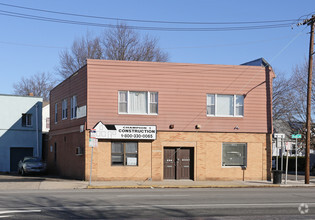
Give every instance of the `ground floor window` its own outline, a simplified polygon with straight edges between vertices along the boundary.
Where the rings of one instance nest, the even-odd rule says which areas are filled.
[[[247,144],[245,143],[223,143],[222,148],[222,166],[246,166],[247,164]]]
[[[137,166],[138,164],[138,143],[136,142],[112,142],[111,145],[111,162],[112,166]]]

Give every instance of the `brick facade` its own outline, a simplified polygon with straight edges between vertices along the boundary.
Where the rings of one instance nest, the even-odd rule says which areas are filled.
[[[192,173],[191,180],[266,180],[271,178],[271,135],[272,131],[271,104],[271,86],[274,75],[270,67],[184,64],[113,61],[88,60],[86,65],[51,91],[51,129],[49,135],[48,164],[51,171],[67,177],[86,180],[90,178],[91,148],[89,144],[89,131],[99,122],[110,125],[155,125],[157,129],[157,140],[138,141],[138,149],[137,166],[116,166],[112,165],[111,139],[98,139],[98,146],[93,149],[92,180],[164,180],[164,170],[165,166],[164,153],[164,148],[189,148],[192,153],[191,164]],[[158,105],[158,115],[120,114],[118,110],[118,91],[149,91],[158,92],[159,96]],[[209,117],[206,112],[207,94],[244,95],[244,117]],[[247,147],[247,166],[245,170],[240,166],[222,166],[222,143],[245,143]],[[62,102],[65,98],[69,104],[73,96],[77,97],[78,107],[86,107],[86,115],[79,118],[69,119],[61,119]],[[55,123],[55,103],[58,108],[57,123]],[[82,148],[82,155],[75,154],[78,147]],[[68,105],[68,116],[71,109]],[[195,125],[200,125],[197,130]]]

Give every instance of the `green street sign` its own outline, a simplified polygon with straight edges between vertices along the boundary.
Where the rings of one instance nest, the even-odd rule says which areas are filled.
[[[301,138],[301,134],[292,134],[292,140],[294,138],[298,138],[296,139]]]

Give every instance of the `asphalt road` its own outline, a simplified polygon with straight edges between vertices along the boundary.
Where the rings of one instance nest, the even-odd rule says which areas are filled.
[[[232,188],[228,189],[136,189],[86,190],[36,190],[0,191],[0,218],[19,219],[129,219],[162,219],[166,218],[179,219],[266,219],[315,219],[315,188]]]

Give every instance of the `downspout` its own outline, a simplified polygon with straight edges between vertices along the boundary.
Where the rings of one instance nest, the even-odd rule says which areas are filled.
[[[40,156],[39,151],[39,136],[38,131],[39,133],[38,122],[38,104],[36,104],[36,139],[37,153],[37,157],[38,157]]]

